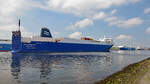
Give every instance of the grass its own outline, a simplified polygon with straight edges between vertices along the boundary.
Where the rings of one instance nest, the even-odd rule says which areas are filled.
[[[111,47],[110,51],[111,50],[119,50],[119,48],[117,47],[113,47],[115,46]]]
[[[139,84],[149,84],[150,82],[150,70],[148,73],[147,72],[143,78],[142,77]]]
[[[148,71],[150,71],[150,58],[149,58],[147,59],[146,59],[137,63],[131,64],[126,67],[120,71],[117,72],[109,76],[103,80],[100,81],[95,84],[138,84],[141,78],[143,78]],[[150,80],[150,73],[149,76],[144,80]]]

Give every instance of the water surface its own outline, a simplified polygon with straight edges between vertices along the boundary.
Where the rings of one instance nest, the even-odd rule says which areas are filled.
[[[100,52],[99,53],[95,52],[77,53],[18,53],[4,52],[0,52],[0,84],[93,84],[98,81],[103,79],[107,76],[115,72],[120,70],[124,67],[132,63],[134,63],[150,57],[150,51],[111,51],[113,52],[108,52],[104,53]]]

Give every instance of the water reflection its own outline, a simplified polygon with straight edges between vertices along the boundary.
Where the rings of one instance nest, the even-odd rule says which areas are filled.
[[[98,81],[115,72],[119,70],[132,63],[134,63],[150,57],[150,52],[148,51],[120,51],[113,51],[109,53],[94,53],[96,52],[90,53],[92,52],[86,53],[31,53],[27,54],[23,53],[15,53],[11,54],[11,52],[8,52],[0,53],[0,84],[92,84],[97,81]]]
[[[12,54],[11,73],[14,78],[17,82],[17,83],[26,84],[26,83],[29,84],[89,84],[94,83],[98,78],[98,81],[100,77],[98,76],[105,76],[105,72],[110,71],[112,64],[112,56],[107,53],[32,53],[28,54],[22,53],[12,53]]]

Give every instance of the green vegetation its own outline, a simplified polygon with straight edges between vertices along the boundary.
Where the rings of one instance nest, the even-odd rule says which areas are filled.
[[[113,74],[109,76],[103,80],[100,80],[102,81],[95,83],[98,84],[139,84],[141,78],[143,78],[143,80],[149,80],[150,82],[150,78],[149,76],[150,74],[144,78],[145,74],[147,74],[150,70],[150,58],[147,59],[142,61],[140,61],[140,62],[129,65],[122,70]]]
[[[149,84],[150,82],[150,72],[147,72],[144,77],[142,77],[139,83],[140,84]]]
[[[112,46],[110,50],[119,50],[119,48],[114,46],[113,47]]]

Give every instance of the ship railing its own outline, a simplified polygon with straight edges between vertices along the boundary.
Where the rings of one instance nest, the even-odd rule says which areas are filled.
[[[50,42],[55,42],[55,39],[51,38],[40,37],[36,36],[38,37],[22,37],[21,40],[23,42],[31,43],[29,42],[33,41],[37,41]]]
[[[11,40],[7,39],[0,39],[0,43],[4,43],[9,44],[11,43]]]

